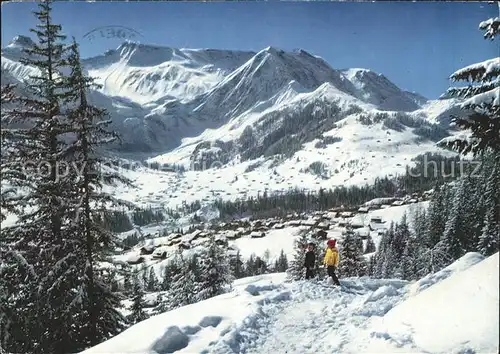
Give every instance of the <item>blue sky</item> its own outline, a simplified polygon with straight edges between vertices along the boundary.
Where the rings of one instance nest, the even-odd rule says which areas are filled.
[[[498,56],[498,42],[484,40],[478,28],[479,22],[493,16],[498,16],[498,6],[473,1],[468,3],[438,2],[334,3],[320,2],[272,2],[93,2],[63,2],[54,4],[54,21],[63,25],[64,34],[74,36],[80,42],[83,56],[92,56],[119,45],[122,40],[96,37],[92,40],[83,37],[90,31],[101,26],[125,26],[139,32],[141,42],[176,47],[236,49],[257,51],[270,45],[287,50],[302,48],[325,59],[333,68],[363,67],[382,73],[403,89],[420,93],[430,98],[437,98],[449,85],[448,76],[457,69],[475,62]],[[37,23],[31,12],[37,6],[33,3],[3,3],[1,16],[2,24],[2,47],[17,34],[29,35],[29,29]]]

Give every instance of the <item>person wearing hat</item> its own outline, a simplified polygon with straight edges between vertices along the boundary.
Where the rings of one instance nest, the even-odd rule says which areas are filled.
[[[306,277],[304,278],[309,279],[314,278],[314,269],[316,260],[316,256],[314,250],[314,243],[310,242],[309,242],[307,246],[307,251],[305,255],[304,267],[306,268]]]
[[[339,253],[336,247],[336,239],[331,239],[327,241],[327,246],[328,246],[323,262],[327,269],[328,276],[332,278],[334,284],[341,285],[335,273],[336,268],[339,262]]]

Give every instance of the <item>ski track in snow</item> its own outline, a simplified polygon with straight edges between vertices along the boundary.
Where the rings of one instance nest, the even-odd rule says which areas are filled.
[[[276,291],[276,295],[264,300],[260,310],[252,321],[248,321],[231,336],[231,340],[214,343],[212,348],[204,353],[218,353],[222,354],[237,353],[255,354],[266,353],[326,353],[343,352],[344,346],[351,343],[359,331],[364,329],[369,319],[373,316],[382,316],[395,306],[401,299],[403,288],[407,283],[403,281],[393,280],[387,280],[387,284],[380,286],[381,279],[371,287],[353,280],[341,280],[341,288],[332,286],[316,281],[301,281]],[[413,347],[411,340],[395,344]]]

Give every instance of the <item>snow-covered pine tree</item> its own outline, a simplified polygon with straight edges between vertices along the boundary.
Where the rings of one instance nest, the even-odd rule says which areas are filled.
[[[465,248],[466,238],[470,236],[467,231],[467,226],[464,220],[466,216],[464,212],[465,206],[467,202],[466,189],[467,184],[465,178],[458,180],[453,190],[454,195],[453,202],[443,235],[442,236],[440,248],[447,254],[452,261],[459,258],[465,254]]]
[[[500,74],[500,58],[496,57],[479,63],[472,64],[453,73],[450,77],[453,82],[465,81],[468,85],[464,87],[450,87],[442,97],[449,98],[458,98],[466,100],[460,106],[466,111],[463,117],[454,117],[453,121],[457,126],[470,132],[461,136],[443,139],[440,144],[454,149],[462,153],[480,154],[490,149],[499,153],[500,149],[500,105],[500,91],[498,78]],[[500,32],[498,25],[500,19],[492,18],[479,24],[479,29],[485,31],[484,38],[493,40]]]
[[[434,189],[429,205],[427,215],[427,219],[425,243],[428,248],[432,248],[440,241],[445,229],[447,217],[447,191],[446,186],[437,184]]]
[[[133,290],[133,286],[132,275],[130,272],[126,272],[124,276],[123,277],[123,285],[121,291],[126,294],[130,294]]]
[[[180,272],[182,265],[180,262],[179,255],[176,253],[171,261],[168,261],[164,268],[163,277],[161,284],[161,290],[165,291],[169,291],[171,288],[171,283],[172,285],[174,275]]]
[[[241,255],[239,250],[238,250],[235,256],[231,257],[230,261],[231,271],[234,277],[237,279],[244,277],[245,275],[244,273],[243,262],[241,259]]]
[[[363,257],[362,242],[360,247],[360,242],[361,240],[358,234],[348,229],[342,241],[342,248],[340,254],[339,272],[340,276],[345,277],[356,277],[366,275],[366,271],[367,265]]]
[[[393,240],[391,244],[390,251],[392,262],[394,262],[393,273],[387,275],[392,277],[403,278],[403,271],[401,261],[403,255],[411,236],[406,214],[404,214],[400,222],[395,225],[394,236]]]
[[[1,141],[0,139],[2,153],[0,159],[0,179],[3,181],[7,181],[13,179],[12,173],[16,174],[16,172],[11,170],[4,162],[5,158],[5,154],[8,154],[11,148],[10,145],[10,141],[12,138],[12,132],[8,129],[0,129],[1,137]],[[0,93],[1,102],[0,106],[1,110],[2,127],[7,126],[8,114],[9,107],[16,101],[16,95],[14,91],[15,86],[10,84],[6,85],[2,85]],[[6,219],[6,213],[11,213],[16,214],[11,197],[15,197],[15,189],[10,186],[3,184],[0,193],[0,223]]]
[[[370,256],[369,257],[367,269],[367,275],[373,277],[375,277],[376,261],[376,254],[374,254]]]
[[[290,262],[289,267],[286,272],[287,272],[287,279],[295,281],[305,279],[305,270],[304,266],[305,258],[305,251],[304,247],[308,242],[306,233],[302,233],[299,238],[295,242],[295,247],[296,251],[295,251],[293,260]]]
[[[202,265],[200,260],[200,256],[198,254],[194,254],[189,258],[188,262],[188,266],[191,273],[193,274],[195,286],[194,287],[196,295],[196,299],[200,290],[202,279]]]
[[[485,208],[484,223],[477,247],[479,252],[486,256],[489,256],[499,251],[500,242],[499,237],[500,239],[500,158],[495,159],[492,155],[492,163],[486,183],[486,189],[484,195],[484,206]]]
[[[394,274],[395,268],[397,266],[396,261],[393,256],[391,247],[394,237],[394,223],[391,222],[389,229],[384,233],[380,241],[379,247],[375,255],[374,277],[379,278],[387,278]]]
[[[326,276],[326,271],[324,267],[323,266],[323,259],[325,255],[325,247],[324,242],[316,242],[315,246],[314,247],[314,251],[316,258],[315,269],[315,273],[314,271],[315,277],[319,280],[323,280]]]
[[[252,253],[245,263],[245,272],[246,276],[252,276],[257,274],[257,271],[255,263],[255,255],[253,254]]]
[[[127,317],[128,322],[132,325],[142,321],[150,317],[148,315],[144,310],[146,306],[144,295],[144,291],[141,282],[136,275],[133,279],[133,294],[132,303],[130,307],[131,312]]]
[[[376,251],[376,246],[374,242],[372,237],[369,235],[367,239],[366,246],[365,244],[364,254],[368,254],[372,253]]]
[[[2,229],[2,247],[0,256],[2,260],[0,291],[5,294],[4,317],[7,326],[0,322],[0,327],[7,328],[8,333],[2,333],[6,350],[10,352],[34,352],[41,353],[70,352],[76,349],[67,335],[67,323],[73,320],[72,306],[75,292],[74,286],[75,272],[69,261],[76,255],[68,251],[75,243],[67,226],[71,221],[66,203],[71,184],[60,165],[66,147],[62,137],[69,129],[66,118],[61,115],[61,102],[64,94],[61,70],[64,65],[61,26],[52,23],[50,2],[46,1],[39,4],[35,15],[38,20],[37,28],[32,30],[38,38],[38,43],[26,49],[21,62],[34,68],[36,73],[27,80],[25,87],[30,97],[17,97],[15,106],[2,112],[2,129],[7,131],[10,149],[2,152],[2,169],[3,173],[2,182],[23,191],[22,199],[19,195],[4,201],[19,215],[16,224]],[[10,129],[15,123],[17,129]]]
[[[143,287],[143,289],[146,289],[149,281],[149,273],[146,264],[142,264],[139,272],[141,274],[141,278]],[[164,269],[163,267],[163,272],[161,273],[164,273]]]
[[[149,271],[148,281],[147,283],[146,290],[149,292],[155,292],[160,290],[159,282],[154,269],[152,266]]]
[[[163,270],[162,280],[160,287],[163,292],[161,295],[161,299],[157,305],[153,310],[153,314],[158,314],[163,313],[172,309],[171,304],[171,297],[173,293],[175,288],[173,283],[175,276],[181,272],[183,268],[183,265],[181,261],[182,252],[176,252],[171,260],[167,262]]]
[[[232,286],[233,280],[226,250],[217,244],[213,234],[209,238],[208,247],[202,256],[203,262],[201,269],[202,274],[200,283],[199,300],[207,299],[224,293]]]
[[[114,242],[114,234],[101,225],[100,215],[117,207],[132,207],[127,203],[117,199],[111,194],[103,191],[104,184],[132,184],[129,180],[114,170],[101,168],[107,160],[102,154],[103,147],[116,141],[118,137],[116,133],[108,129],[111,123],[105,110],[94,106],[89,101],[87,96],[90,89],[98,87],[92,78],[86,76],[82,67],[77,43],[73,40],[69,50],[67,61],[70,72],[63,82],[65,91],[64,101],[68,107],[66,114],[71,127],[71,137],[67,137],[69,146],[66,150],[66,158],[72,165],[73,191],[70,197],[71,209],[74,213],[73,231],[80,243],[73,252],[81,253],[79,266],[84,272],[83,282],[78,286],[88,317],[84,324],[79,324],[81,335],[86,335],[90,345],[94,345],[120,332],[122,328],[123,318],[117,310],[120,300],[103,280],[102,271],[96,266],[100,261],[104,261]]]
[[[288,262],[286,254],[285,254],[283,249],[282,249],[278,258],[276,261],[276,272],[285,272],[288,268]]]
[[[422,269],[421,264],[418,262],[421,248],[421,245],[415,234],[409,234],[405,246],[401,259],[401,269],[400,274],[402,279],[407,280],[415,280],[420,279],[424,275]]]
[[[180,256],[181,268],[180,272],[174,275],[173,281],[169,296],[170,300],[170,308],[173,309],[194,303],[198,300],[198,296],[196,289],[196,281],[194,273],[191,270],[189,260],[186,260],[181,254]]]

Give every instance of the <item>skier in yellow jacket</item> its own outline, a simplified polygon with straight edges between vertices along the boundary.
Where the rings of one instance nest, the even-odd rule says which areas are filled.
[[[341,285],[335,273],[336,268],[338,267],[339,259],[339,253],[336,247],[336,239],[332,239],[327,241],[327,246],[328,246],[323,262],[327,269],[328,276],[332,278],[334,285]]]

